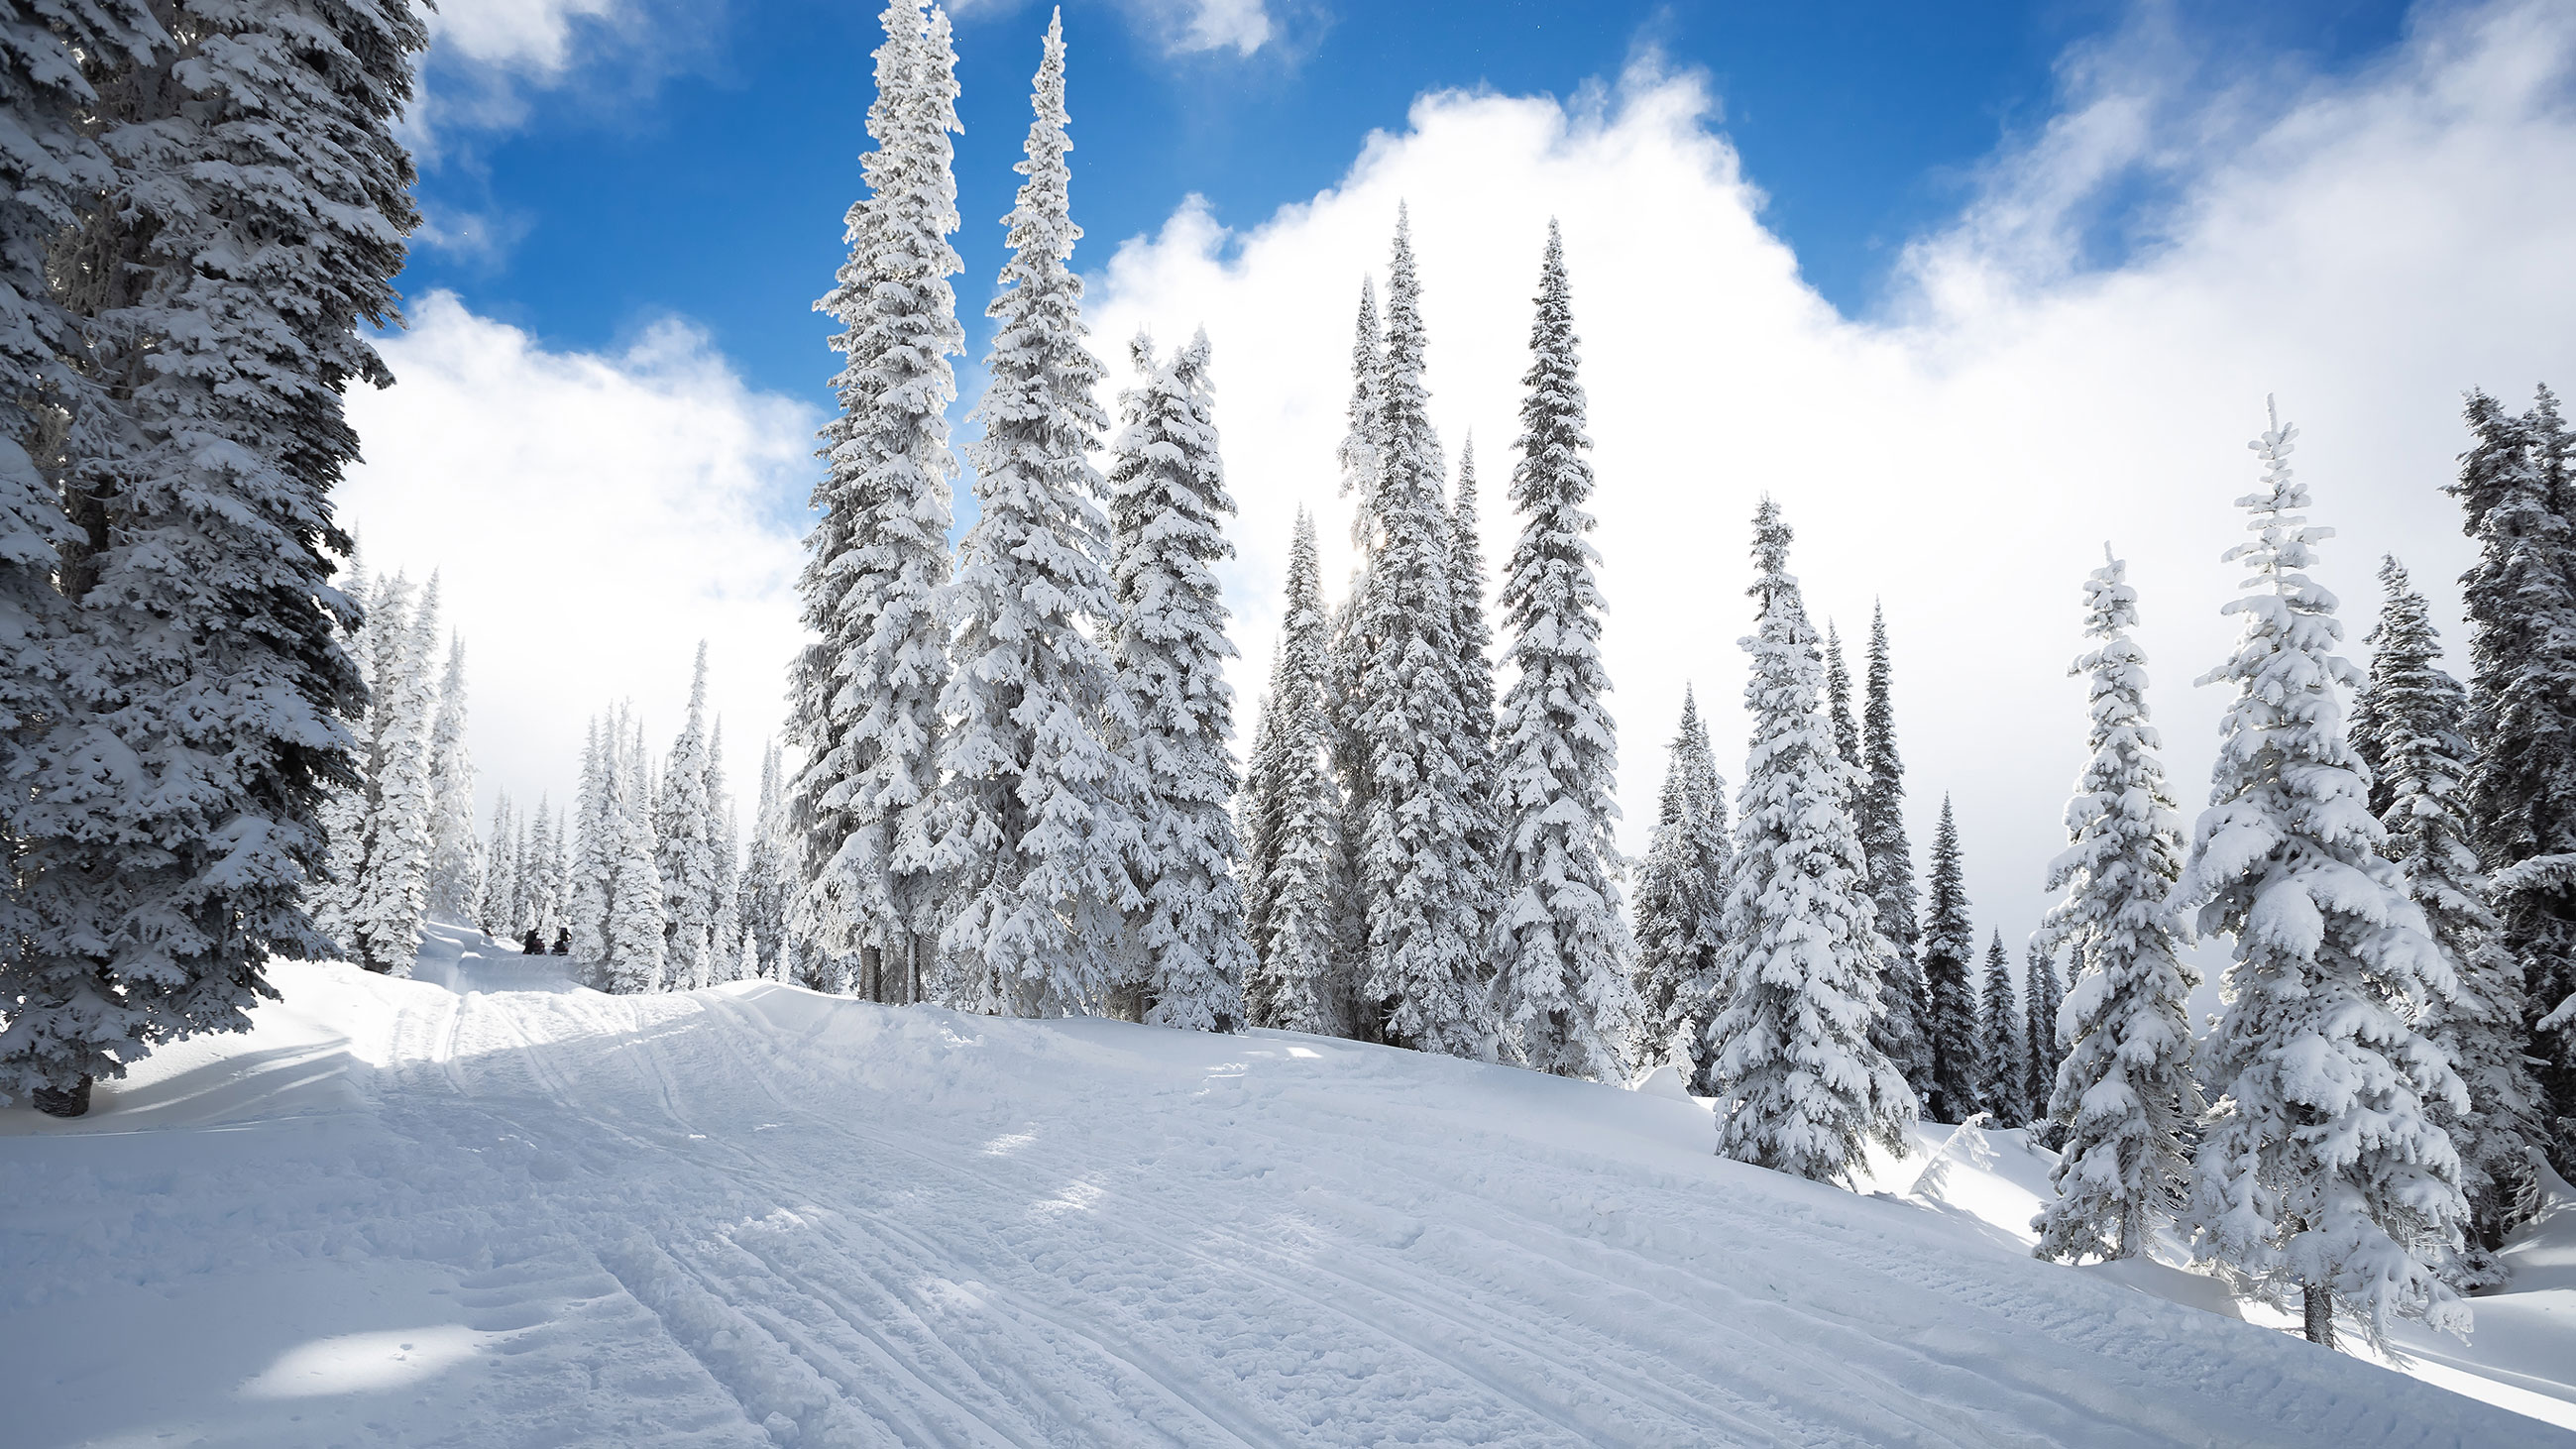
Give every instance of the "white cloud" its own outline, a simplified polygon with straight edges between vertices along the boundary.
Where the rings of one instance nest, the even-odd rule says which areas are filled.
[[[2140,589],[2170,770],[2187,812],[2202,803],[2220,698],[2190,681],[2222,657],[2233,631],[2217,610],[2240,581],[2217,557],[2238,536],[2266,391],[2304,431],[2296,463],[2315,489],[2317,521],[2339,528],[2318,576],[2341,593],[2354,652],[2375,608],[2378,554],[2399,551],[2455,619],[2450,582],[2469,556],[2443,483],[2462,444],[2456,394],[2473,384],[2525,399],[2534,379],[2575,375],[2576,122],[2568,106],[2576,16],[2538,4],[2424,15],[2394,58],[2340,84],[2273,74],[2187,96],[2157,46],[2078,58],[2062,120],[1996,160],[1980,203],[1910,252],[1896,321],[1851,322],[1803,286],[1695,77],[1635,71],[1611,94],[1579,102],[1456,93],[1424,97],[1402,135],[1375,135],[1340,186],[1238,234],[1186,203],[1157,236],[1128,242],[1095,287],[1092,315],[1103,355],[1142,325],[1168,344],[1208,326],[1242,556],[1226,580],[1239,613],[1238,722],[1246,725],[1273,635],[1291,513],[1301,501],[1321,515],[1336,586],[1350,564],[1332,458],[1345,400],[1350,318],[1362,272],[1381,268],[1398,200],[1409,201],[1426,284],[1434,415],[1452,452],[1470,428],[1481,441],[1489,564],[1511,544],[1505,477],[1545,221],[1563,219],[1590,396],[1628,847],[1641,849],[1684,681],[1695,681],[1724,758],[1739,759],[1748,516],[1763,490],[1782,499],[1813,608],[1859,646],[1874,596],[1887,602],[1919,851],[1944,791],[1955,793],[1979,916],[2015,941],[2035,922],[2066,791],[2081,761],[2081,684],[2070,679],[2079,581],[2113,539]],[[2142,166],[2170,188],[2151,248],[2113,271],[2081,265],[2078,217]]]
[[[1132,22],[1163,54],[1179,56],[1231,49],[1239,57],[1248,57],[1281,39],[1281,25],[1267,0],[1117,0]],[[946,8],[961,20],[988,14],[1010,14],[1024,7],[1028,0],[952,0]]]
[[[605,18],[618,10],[621,0],[441,0],[437,9],[428,13],[434,45],[475,63],[528,73],[559,73],[570,64],[572,37],[576,20]]]
[[[711,697],[725,720],[729,779],[748,814],[763,740],[780,725],[786,665],[798,644],[791,582],[801,557],[797,527],[781,506],[803,500],[817,416],[800,404],[747,389],[701,335],[679,324],[661,324],[616,356],[548,351],[522,331],[473,314],[450,293],[433,293],[414,308],[412,328],[381,343],[399,383],[349,398],[367,457],[338,492],[339,518],[360,536],[370,570],[442,575],[446,620],[467,643],[473,747],[488,803],[496,786],[531,804],[541,789],[568,804],[586,719],[616,699],[633,698],[658,753],[681,723],[696,642],[710,640]]]

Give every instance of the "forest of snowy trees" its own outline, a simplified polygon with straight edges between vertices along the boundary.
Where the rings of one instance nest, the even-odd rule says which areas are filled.
[[[2020,948],[1977,924],[1949,798],[1919,863],[1909,834],[1888,619],[1874,616],[1859,673],[1801,594],[1788,508],[1766,495],[1752,518],[1745,763],[1730,785],[1696,696],[1685,695],[1645,855],[1622,858],[1594,520],[1592,474],[1575,276],[1557,229],[1532,239],[1529,354],[1506,488],[1517,531],[1486,566],[1472,441],[1451,454],[1430,421],[1422,272],[1399,209],[1383,275],[1358,279],[1345,433],[1333,459],[1359,562],[1336,601],[1303,509],[1289,544],[1284,615],[1239,767],[1224,572],[1233,556],[1210,338],[1127,340],[1115,395],[1081,321],[1061,19],[1046,29],[971,445],[954,450],[957,79],[948,18],[923,0],[888,3],[846,261],[821,301],[842,360],[798,592],[807,633],[747,819],[736,812],[700,646],[686,718],[664,751],[624,705],[592,719],[573,801],[475,803],[463,641],[440,636],[438,582],[370,576],[329,501],[354,448],[340,391],[384,379],[360,325],[392,320],[411,165],[392,133],[424,35],[403,6],[191,7],[90,0],[0,19],[0,76],[23,130],[0,142],[0,761],[7,896],[0,898],[0,1095],[64,1115],[159,1043],[243,1027],[276,955],[407,974],[429,918],[472,924],[623,994],[765,977],[878,1002],[1020,1016],[1098,1015],[1197,1031],[1292,1029],[1617,1083],[1666,1064],[1717,1107],[1718,1152],[1820,1181],[1849,1180],[1871,1146],[1903,1153],[1917,1120],[2022,1126],[2059,1154],[2038,1251],[2064,1261],[2134,1257],[2168,1232],[2243,1291],[2304,1306],[2309,1336],[2465,1321],[2460,1294],[2498,1280],[2503,1236],[2537,1209],[2539,1163],[2576,1169],[2576,444],[2546,388],[2525,414],[2473,392],[2455,494],[2478,557],[2466,580],[2469,679],[2450,678],[2427,602],[2392,558],[2366,673],[2348,661],[2289,427],[2273,417],[2254,447],[2237,649],[2202,681],[2231,691],[2208,810],[2187,825],[2162,767],[2126,567],[2107,547],[2068,614],[2090,712],[2050,913]],[[2201,1031],[2188,1014],[2195,942],[2226,943],[2221,1016]],[[240,163],[278,121],[311,142],[283,191]],[[975,520],[952,550],[952,493],[964,478]],[[281,207],[307,245],[273,247]]]

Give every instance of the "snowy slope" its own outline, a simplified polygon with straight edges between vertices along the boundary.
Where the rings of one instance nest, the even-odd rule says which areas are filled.
[[[598,996],[464,934],[444,935],[413,982],[291,966],[253,1034],[163,1052],[77,1124],[0,1112],[0,1439],[12,1445],[1374,1443],[1378,1442],[2503,1445],[2570,1442],[2558,1429],[2259,1327],[2168,1303],[2101,1276],[2038,1263],[1962,1199],[2009,1189],[2011,1172],[1954,1172],[1939,1204],[1855,1197],[1714,1159],[1705,1108],[1687,1101],[1298,1036],[1214,1038],[1104,1022],[1007,1022],[835,1000],[763,982],[642,999]]]

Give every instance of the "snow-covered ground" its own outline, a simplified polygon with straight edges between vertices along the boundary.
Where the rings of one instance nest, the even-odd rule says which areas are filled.
[[[1617,1443],[2500,1445],[2570,1442],[2576,1395],[2576,1205],[2564,1197],[2516,1249],[2517,1292],[2480,1300],[2475,1345],[2422,1343],[2412,1377],[2216,1312],[2208,1280],[2151,1264],[2120,1275],[2032,1262],[2024,1229],[2045,1164],[2008,1132],[1913,1196],[1922,1161],[1888,1165],[1879,1197],[1860,1197],[1716,1160],[1705,1107],[1685,1100],[1292,1035],[1207,1037],[1107,1022],[1008,1022],[837,1000],[761,982],[669,997],[607,998],[468,934],[442,931],[414,981],[291,965],[253,1033],[165,1050],[73,1124],[0,1111],[0,1441],[14,1445]]]

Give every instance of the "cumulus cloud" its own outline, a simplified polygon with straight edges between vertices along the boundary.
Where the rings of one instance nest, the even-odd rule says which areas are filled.
[[[1245,58],[1282,40],[1282,16],[1268,0],[1118,0],[1133,25],[1164,55],[1176,56],[1228,51]],[[952,0],[946,8],[961,19],[988,13],[1005,14],[1022,8],[1027,0]]]
[[[2564,262],[2576,233],[2576,19],[2557,6],[2428,11],[2386,61],[2345,81],[2279,74],[2172,84],[2189,56],[2160,42],[2074,56],[2058,121],[1996,157],[1974,205],[1907,253],[1887,319],[1846,319],[1805,286],[1723,134],[1703,78],[1645,67],[1575,101],[1452,92],[1422,98],[1403,133],[1373,135],[1341,184],[1250,228],[1229,231],[1195,201],[1117,252],[1095,284],[1092,320],[1104,354],[1141,327],[1171,344],[1204,322],[1212,339],[1241,556],[1225,579],[1237,612],[1239,721],[1247,722],[1274,633],[1292,511],[1317,511],[1337,582],[1351,563],[1333,463],[1359,278],[1381,268],[1399,201],[1409,202],[1425,280],[1433,414],[1452,456],[1471,429],[1480,443],[1490,565],[1515,535],[1504,486],[1545,222],[1563,221],[1590,400],[1627,847],[1641,851],[1683,687],[1695,682],[1723,757],[1739,758],[1748,517],[1764,491],[1784,504],[1812,611],[1860,647],[1875,599],[1886,603],[1919,851],[1945,791],[1956,796],[1979,917],[2016,937],[2035,923],[2066,792],[2081,762],[2082,684],[2071,679],[2079,582],[2111,540],[2139,585],[2169,766],[2187,813],[2201,802],[2221,699],[2190,681],[2222,658],[2234,632],[2217,611],[2241,580],[2217,555],[2237,539],[2267,392],[2304,432],[2295,462],[2315,490],[2317,522],[2338,528],[2318,576],[2342,594],[2353,652],[2375,608],[2378,555],[2395,551],[2439,594],[2469,557],[2443,483],[2462,444],[2457,393],[2475,384],[2524,400],[2536,378],[2570,376],[2576,284]],[[2083,256],[2084,217],[2145,168],[2162,195],[2130,260],[2104,269]]]
[[[339,518],[359,536],[370,571],[441,575],[447,622],[467,644],[473,747],[488,802],[498,787],[531,804],[542,789],[568,804],[587,718],[615,700],[632,698],[659,753],[681,723],[696,642],[709,640],[712,707],[724,716],[730,781],[748,813],[762,744],[782,718],[785,670],[798,642],[792,583],[801,555],[792,504],[803,499],[817,417],[803,405],[748,389],[698,331],[664,323],[616,355],[551,351],[520,330],[477,315],[443,291],[417,304],[411,329],[380,344],[399,380],[391,390],[352,393],[349,407],[367,456],[339,491]]]

